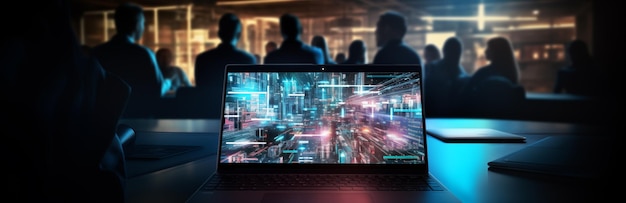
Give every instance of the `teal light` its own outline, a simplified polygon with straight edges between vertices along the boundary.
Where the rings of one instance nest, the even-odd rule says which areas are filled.
[[[478,191],[480,187],[486,187],[486,185],[480,185],[475,183],[482,183],[484,176],[475,176],[467,174],[473,174],[488,173],[486,163],[491,159],[490,154],[491,147],[484,147],[488,144],[480,143],[446,144],[435,138],[428,136],[426,141],[428,146],[429,169],[435,176],[443,182],[454,182],[454,184],[449,184],[449,189],[461,199],[466,200],[470,199]],[[476,199],[469,202],[481,202]],[[484,161],[475,161],[479,159]]]

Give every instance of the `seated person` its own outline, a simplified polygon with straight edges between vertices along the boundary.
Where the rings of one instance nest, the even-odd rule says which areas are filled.
[[[482,67],[474,73],[461,91],[459,101],[463,101],[461,110],[474,116],[485,116],[494,117],[502,115],[514,115],[515,111],[519,110],[519,104],[525,100],[525,91],[519,82],[519,68],[514,56],[512,45],[508,39],[503,37],[495,37],[487,41],[487,47],[485,51],[485,56],[491,62],[486,66]]]
[[[555,93],[563,93],[588,96],[596,96],[600,94],[604,91],[603,83],[606,81],[601,71],[596,68],[585,42],[581,40],[574,40],[568,44],[566,54],[569,64],[558,71],[553,91]]]
[[[159,67],[161,70],[165,79],[171,80],[171,86],[169,92],[174,92],[180,87],[191,87],[192,85],[187,76],[185,72],[180,67],[173,65],[173,55],[170,49],[166,48],[161,48],[156,52],[156,56]]]

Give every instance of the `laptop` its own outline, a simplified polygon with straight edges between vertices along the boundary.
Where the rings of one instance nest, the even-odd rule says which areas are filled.
[[[189,203],[205,202],[290,203],[339,203],[460,202],[448,189],[429,173],[429,165],[422,94],[422,74],[420,65],[321,65],[283,64],[279,65],[227,65],[226,70],[222,107],[223,112],[216,171],[187,199]]]

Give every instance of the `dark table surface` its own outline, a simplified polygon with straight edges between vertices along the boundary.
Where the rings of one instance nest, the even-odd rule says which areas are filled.
[[[513,152],[548,136],[567,136],[580,135],[607,136],[612,131],[602,127],[572,123],[546,122],[495,119],[432,118],[427,120],[425,128],[440,128],[444,127],[459,128],[490,128],[526,136],[527,143],[445,143],[428,135],[427,142],[431,173],[463,202],[576,202],[591,200],[602,202],[607,198],[613,195],[615,190],[602,185],[580,185],[581,181],[577,180],[537,174],[500,172],[488,169],[487,162]],[[158,160],[128,160],[127,167],[131,174],[127,182],[127,199],[129,203],[142,202],[184,202],[202,183],[209,175],[215,171],[219,124],[219,120],[203,119],[124,119],[120,122],[133,126],[137,133],[137,144],[200,145],[203,149],[172,157]]]

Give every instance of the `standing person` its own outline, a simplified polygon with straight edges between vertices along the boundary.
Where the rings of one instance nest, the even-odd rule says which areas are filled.
[[[437,46],[433,44],[429,44],[425,46],[423,50],[424,64],[425,66],[437,60],[441,59],[441,55],[439,50]]]
[[[165,78],[171,80],[171,86],[169,90],[171,92],[175,92],[180,87],[191,87],[192,85],[185,72],[180,67],[173,65],[173,54],[170,49],[166,48],[162,48],[156,51],[156,55],[157,61],[160,68]]]
[[[421,59],[415,50],[402,41],[407,31],[407,25],[405,16],[395,11],[388,11],[379,16],[379,19],[376,26],[375,34],[377,46],[380,48],[373,60],[373,64],[422,64]]]
[[[216,48],[202,52],[197,56],[195,64],[195,69],[196,87],[215,89],[215,95],[219,97],[224,80],[225,68],[227,64],[257,64],[256,59],[254,55],[244,50],[242,50],[236,47],[241,37],[242,27],[241,21],[237,15],[233,13],[226,13],[221,16],[219,22],[218,35],[221,41],[221,42]]]
[[[349,54],[347,60],[342,64],[366,64],[367,62],[367,56],[366,58],[367,52],[367,48],[364,41],[360,40],[353,40],[349,46]]]
[[[195,66],[196,90],[189,96],[183,96],[183,98],[188,98],[196,101],[188,101],[200,104],[195,111],[204,116],[211,118],[221,118],[221,110],[212,107],[220,106],[225,76],[225,69],[227,64],[257,64],[256,57],[251,53],[236,47],[241,37],[242,27],[241,21],[237,15],[233,13],[224,13],[219,20],[218,35],[221,42],[216,48],[205,51],[199,54],[196,59]]]
[[[161,71],[158,66],[154,52],[148,48],[135,43],[140,40],[144,32],[144,12],[142,7],[133,3],[124,3],[115,8],[115,16],[114,20],[117,33],[107,42],[97,46],[92,50],[92,54],[98,59],[104,68],[112,73],[117,75],[127,82],[132,88],[131,96],[125,113],[125,117],[154,117],[156,112],[160,107],[160,101],[170,87],[170,81],[164,78]]]
[[[458,96],[465,84],[470,78],[461,65],[461,60],[463,48],[463,45],[460,39],[456,37],[450,37],[444,42],[443,49],[443,58],[425,64],[424,69],[425,74],[424,81],[425,97],[426,106],[428,106],[430,115],[448,115],[455,112],[459,102]],[[440,52],[433,45],[431,51]],[[428,56],[427,52],[425,48],[424,56]]]
[[[283,39],[284,39],[279,48],[276,50],[267,54],[264,60],[264,64],[281,63],[297,63],[320,64],[324,64],[324,59],[322,51],[318,48],[307,45],[301,41],[302,26],[298,17],[292,14],[287,13],[282,15],[280,18],[280,29]]]
[[[324,64],[336,64],[336,62],[331,58],[326,40],[323,36],[319,35],[317,35],[312,38],[311,45],[312,46],[319,48],[322,52],[322,53],[324,60]]]

